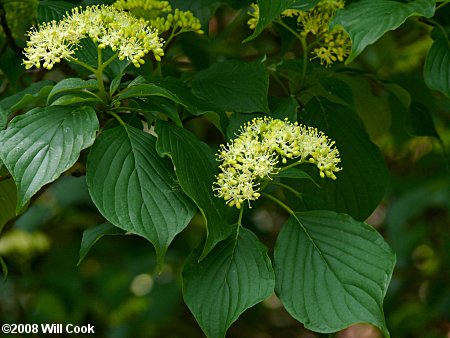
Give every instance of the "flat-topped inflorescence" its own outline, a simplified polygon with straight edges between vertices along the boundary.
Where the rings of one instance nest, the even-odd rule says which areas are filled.
[[[340,162],[339,152],[334,146],[335,142],[330,140],[325,134],[312,127],[307,127],[297,123],[264,117],[265,118],[256,118],[242,126],[236,138],[232,140],[226,145],[221,145],[221,149],[217,155],[218,159],[223,163],[219,166],[220,171],[214,184],[213,190],[217,192],[217,196],[225,199],[227,204],[239,208],[245,200],[249,201],[258,199],[260,195],[260,181],[266,178],[270,179],[283,169],[283,165],[293,166],[302,163],[311,163],[316,165],[320,171],[320,176],[336,179],[335,173],[342,169],[338,166]]]
[[[111,6],[98,5],[96,6],[89,6],[84,9],[80,7],[75,8],[61,20],[41,24],[29,32],[29,40],[24,52],[25,56],[24,65],[28,69],[34,66],[38,68],[43,67],[49,70],[63,59],[72,60],[81,40],[88,37],[97,44],[100,49],[110,47],[117,55],[120,60],[128,59],[137,67],[144,63],[143,57],[151,51],[158,62],[164,54],[163,48],[163,41],[158,35],[158,31],[148,25],[144,19],[138,19],[129,13]]]

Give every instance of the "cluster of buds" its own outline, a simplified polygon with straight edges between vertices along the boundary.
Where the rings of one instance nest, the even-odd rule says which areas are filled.
[[[172,8],[169,1],[154,0],[118,0],[112,5],[119,9],[130,11],[134,16],[143,18],[147,20],[151,20],[164,14],[172,12]]]
[[[344,8],[345,4],[345,0],[321,0],[315,7],[307,11],[303,11],[295,9],[288,9],[282,12],[281,17],[296,18],[299,28],[299,34],[305,38],[309,35],[314,36],[313,44],[319,45],[312,49],[313,58],[318,58],[321,64],[328,66],[337,61],[343,62],[349,54],[351,50],[351,41],[349,35],[340,27],[336,27],[329,31],[329,24],[336,14],[336,10]],[[252,9],[249,13],[252,18],[247,22],[250,28],[254,29],[259,19],[259,8],[257,4],[252,4]]]
[[[315,128],[307,127],[297,123],[264,117],[265,118],[256,118],[242,126],[236,138],[231,141],[226,145],[222,145],[217,157],[223,163],[219,166],[220,171],[214,184],[213,189],[219,197],[224,199],[229,206],[236,206],[239,210],[246,199],[249,202],[260,197],[260,184],[263,179],[269,179],[283,169],[282,165],[292,162],[288,166],[304,163],[311,163],[316,165],[320,171],[320,176],[336,179],[335,173],[342,169],[338,166],[340,162],[339,152],[334,146],[335,142],[330,140],[327,136]]]
[[[151,26],[157,29],[161,33],[172,30],[173,34],[177,35],[182,33],[191,31],[200,34],[204,33],[201,28],[201,24],[199,19],[195,17],[193,13],[189,11],[182,11],[178,9],[173,10],[168,1],[150,0],[118,0],[113,4],[118,8],[130,11],[135,15],[149,21]]]
[[[78,7],[74,9],[58,22],[53,21],[39,25],[28,33],[29,37],[24,53],[26,58],[23,65],[28,69],[34,66],[38,68],[42,65],[46,69],[52,69],[54,65],[63,59],[70,60],[74,58],[75,51],[79,46],[80,41],[85,38],[89,38],[97,44],[99,49],[109,47],[118,55],[119,60],[129,59],[137,68],[144,63],[143,57],[151,51],[158,62],[164,54],[162,39],[158,37],[158,32],[147,24],[145,20],[138,19],[129,13],[111,6],[98,5],[96,6],[89,6],[84,10]]]

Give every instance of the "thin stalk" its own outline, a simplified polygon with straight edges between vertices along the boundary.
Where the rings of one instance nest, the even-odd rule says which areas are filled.
[[[69,61],[77,64],[81,66],[95,74],[96,73],[96,69],[81,61],[70,56],[68,56],[67,59]]]
[[[279,171],[284,171],[291,168],[303,163],[309,163],[309,162],[302,159],[300,159],[300,160],[290,164],[286,166],[281,168]]]
[[[288,185],[279,182],[273,181],[272,180],[271,184],[274,185],[278,186],[287,190],[288,190],[294,194],[299,198],[302,199],[302,194],[297,191]]]
[[[278,20],[274,21],[286,29],[296,37],[300,42],[302,46],[303,58],[302,77],[301,84],[301,88],[303,87],[305,83],[308,64],[307,62],[308,58],[308,45],[306,40],[306,36],[303,36],[286,24],[281,20],[283,19],[276,19]]]
[[[108,104],[108,95],[105,88],[103,79],[103,75],[104,65],[102,59],[102,49],[97,47],[98,56],[98,65],[97,69],[94,73],[97,79],[100,95],[100,96],[105,104]]]
[[[121,119],[119,115],[118,115],[114,112],[110,110],[110,111],[107,112],[114,117],[122,126],[126,127],[126,126],[125,122]]]
[[[270,194],[263,192],[262,191],[262,196],[269,198],[271,200],[277,204],[281,207],[291,215],[297,218],[294,211],[288,206],[284,203],[274,196]]]

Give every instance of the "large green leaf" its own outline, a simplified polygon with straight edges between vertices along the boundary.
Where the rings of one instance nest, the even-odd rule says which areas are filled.
[[[215,196],[212,187],[217,169],[217,165],[214,159],[214,155],[210,148],[204,143],[200,141],[192,134],[188,131],[179,127],[163,122],[158,122],[156,126],[156,132],[158,136],[157,150],[161,156],[167,155],[171,157],[175,167],[178,180],[183,190],[197,205],[205,218],[207,227],[207,240],[203,251],[202,258],[206,256],[216,244],[229,236],[235,228],[227,219],[227,215],[231,208],[227,207],[224,201]]]
[[[126,234],[124,230],[117,227],[108,222],[107,222],[86,230],[83,233],[79,254],[79,258],[77,266],[82,262],[90,250],[96,242],[106,235],[121,235]]]
[[[37,19],[39,23],[52,21],[53,20],[57,21],[63,18],[66,13],[72,9],[76,5],[69,2],[63,1],[39,1],[37,12]]]
[[[302,212],[290,217],[280,232],[275,248],[276,293],[289,313],[307,328],[317,332],[328,333],[336,332],[353,324],[363,322],[370,323],[380,328],[385,337],[389,337],[384,318],[382,304],[395,264],[395,256],[380,234],[366,223],[358,222],[347,215],[326,211]]]
[[[268,100],[269,77],[262,62],[245,63],[237,60],[233,60],[215,64],[211,67],[197,73],[192,82],[192,87],[194,94],[224,111],[230,111],[247,113],[258,112],[269,113]]]
[[[406,19],[412,16],[423,16],[428,18],[433,16],[435,11],[435,0],[416,0],[407,2],[403,2],[391,0],[362,0],[352,3],[343,9],[338,11],[336,16],[331,23],[329,27],[342,26],[349,35],[352,41],[352,51],[349,57],[347,58],[346,63],[353,61],[367,46],[375,42],[388,31],[395,30],[406,21]]]
[[[165,89],[171,93],[177,98],[176,102],[180,104],[186,108],[191,114],[198,116],[208,112],[213,112],[217,110],[217,108],[212,106],[210,102],[201,100],[199,97],[195,96],[187,85],[182,80],[172,77],[153,77],[145,76],[136,79],[136,80],[144,81],[147,83],[152,83],[160,87]]]
[[[336,174],[337,178],[335,181],[328,179],[321,179],[316,168],[310,165],[304,168],[322,188],[320,189],[304,180],[297,182],[302,185],[298,190],[314,199],[304,201],[310,209],[329,209],[339,212],[347,213],[359,220],[364,220],[371,214],[383,197],[388,183],[388,173],[381,152],[370,140],[360,120],[353,111],[348,108],[329,101],[321,97],[310,99],[306,106],[302,119],[305,124],[316,127],[336,142],[335,146],[339,150],[342,161],[341,165],[343,170]]]
[[[427,55],[424,68],[424,78],[426,83],[429,88],[439,91],[443,93],[450,98],[450,40],[448,34],[443,34],[438,30],[436,28],[432,35],[435,39]]]
[[[98,84],[97,80],[92,79],[88,80],[83,80],[79,78],[68,78],[59,82],[54,86],[49,94],[47,100],[49,104],[54,96],[66,92],[80,91],[82,92],[89,89],[98,89]]]
[[[63,106],[52,106],[44,108],[36,108],[22,115],[15,117],[10,123],[8,128],[0,133],[0,157],[16,182],[18,190],[18,201],[17,210],[21,209],[33,195],[45,185],[55,180],[76,162],[82,150],[89,147],[93,144],[99,125],[95,112],[91,107],[76,108]]]
[[[184,299],[199,324],[207,336],[211,338],[223,338],[228,328],[244,311],[268,297],[274,291],[274,274],[270,259],[267,254],[267,249],[252,232],[244,228],[240,228],[238,234],[230,237],[216,246],[205,259],[199,262],[200,249],[188,258],[183,271],[183,289]]]
[[[276,1],[270,0],[258,0],[259,10],[259,19],[256,27],[253,34],[244,41],[246,42],[252,40],[258,36],[274,19],[278,18],[285,9],[295,8],[301,10],[307,10],[315,6],[320,0],[280,0]]]
[[[163,262],[165,252],[176,235],[186,227],[195,213],[195,206],[192,202],[179,188],[170,161],[160,158],[155,150],[156,139],[148,133],[128,125],[121,125],[102,132],[89,153],[87,165],[87,181],[89,192],[94,203],[105,218],[115,226],[148,239],[155,246],[159,267]]]
[[[182,10],[188,10],[194,13],[194,14],[201,22],[203,27],[207,28],[209,21],[214,14],[216,10],[221,4],[222,1],[214,0],[170,0],[171,5],[175,8]]]
[[[45,104],[45,100],[47,97],[53,86],[53,82],[48,80],[37,82],[32,84],[24,90],[20,92],[10,96],[0,101],[0,130],[5,128],[8,115],[20,109],[22,109],[32,104],[34,105]]]

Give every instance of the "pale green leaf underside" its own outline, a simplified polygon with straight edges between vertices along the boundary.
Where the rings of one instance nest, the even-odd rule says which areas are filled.
[[[267,249],[252,232],[244,228],[240,228],[238,236],[233,235],[216,246],[204,260],[198,262],[200,250],[189,257],[183,271],[183,292],[185,301],[208,338],[223,338],[228,328],[244,311],[268,297],[274,291],[274,274],[270,260],[267,254]]]
[[[395,264],[395,256],[380,234],[367,224],[353,220],[350,216],[327,211],[311,211],[296,214],[297,219],[291,216],[280,232],[275,249],[276,291],[288,312],[308,328],[316,332],[327,333],[336,332],[353,324],[363,322],[372,324],[380,328],[385,336],[389,337],[384,318],[382,304]]]
[[[450,98],[450,40],[443,37],[435,40],[429,51],[425,62],[424,71],[424,79],[429,88],[439,91],[443,93]]]
[[[155,149],[156,139],[148,133],[128,125],[121,125],[112,129],[105,130],[97,139],[88,156],[87,171],[87,181],[89,192],[93,201],[103,216],[110,222],[120,228],[148,239],[155,247],[158,258],[158,264],[162,263],[166,251],[175,236],[185,228],[195,213],[195,206],[192,202],[181,190],[176,181],[170,161],[159,157]]]
[[[435,0],[417,0],[406,3],[392,0],[360,0],[360,1],[352,3],[343,9],[338,11],[330,26],[331,28],[335,26],[342,26],[349,35],[352,41],[352,50],[350,55],[345,62],[350,63],[369,45],[375,42],[387,32],[396,29],[406,21],[406,19],[412,16],[423,16],[428,18],[434,16],[435,6]]]
[[[169,155],[174,163],[178,180],[183,190],[197,205],[205,218],[207,225],[207,238],[202,258],[219,242],[229,236],[235,227],[227,222],[227,214],[230,208],[226,206],[224,201],[214,196],[212,186],[217,168],[212,150],[205,143],[201,142],[192,134],[185,129],[162,122],[158,122],[156,126],[156,132],[158,135],[157,149],[160,156]]]
[[[45,185],[55,180],[76,162],[82,150],[90,147],[93,143],[99,126],[95,111],[90,107],[77,108],[61,106],[53,106],[44,108],[37,108],[30,111],[13,119],[6,130],[0,133],[0,157],[16,182],[18,190],[18,203],[17,210],[21,209],[35,193]]]

